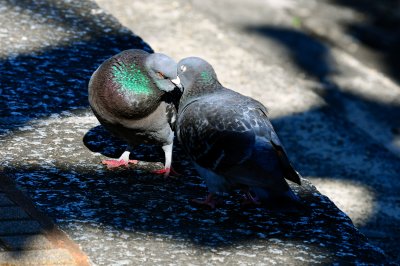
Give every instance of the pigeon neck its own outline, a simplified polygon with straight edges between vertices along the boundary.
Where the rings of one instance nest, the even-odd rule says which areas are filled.
[[[180,101],[180,106],[182,105],[183,106],[197,99],[206,95],[208,95],[218,91],[223,88],[221,84],[220,84],[218,80],[213,80],[213,82],[208,84],[205,84],[201,82],[195,82],[189,86],[185,87]]]
[[[151,94],[151,81],[138,65],[134,63],[126,64],[124,62],[120,62],[120,63],[113,66],[113,71],[114,81],[120,85],[123,91],[130,91],[136,94],[140,94],[147,95]]]

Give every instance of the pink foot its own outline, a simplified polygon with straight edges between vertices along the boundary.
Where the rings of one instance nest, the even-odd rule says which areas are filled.
[[[256,198],[258,197],[253,197],[253,195],[248,191],[247,190],[243,196],[244,200],[241,203],[242,206],[245,207],[257,207],[261,205],[261,202]]]
[[[193,199],[192,198],[191,202],[201,206],[206,207],[213,209],[215,209],[221,202],[214,199],[214,194],[210,193],[206,198],[205,200]]]
[[[174,176],[179,176],[182,174],[177,173],[172,167],[170,168],[166,168],[158,170],[152,171],[153,174],[164,174],[165,176],[169,176],[169,174],[173,175]]]
[[[109,169],[116,168],[121,166],[125,167],[129,165],[129,163],[136,164],[139,162],[136,160],[132,160],[126,161],[122,159],[121,160],[117,159],[109,159],[107,160],[103,160],[102,163],[103,164],[107,165],[108,170]]]

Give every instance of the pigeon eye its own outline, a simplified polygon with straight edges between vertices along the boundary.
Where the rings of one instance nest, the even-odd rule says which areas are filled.
[[[181,65],[180,69],[181,69],[182,72],[186,71],[186,69],[187,69],[185,65]]]
[[[166,79],[164,78],[166,78],[164,74],[161,72],[156,72],[157,76],[160,78]]]

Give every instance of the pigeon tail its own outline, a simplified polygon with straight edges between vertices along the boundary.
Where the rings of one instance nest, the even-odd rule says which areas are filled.
[[[288,187],[288,190],[282,193],[279,193],[270,189],[261,187],[251,187],[250,191],[251,191],[255,194],[256,198],[263,202],[279,199],[286,199],[290,201],[300,201],[299,197],[294,193],[290,187]]]
[[[301,181],[300,176],[297,171],[295,171],[288,158],[282,146],[275,144],[274,141],[270,141],[278,155],[280,163],[282,167],[283,173],[285,178],[300,185],[301,185]]]
[[[251,187],[251,191],[255,194],[255,198],[261,202],[263,206],[272,211],[285,212],[298,212],[304,210],[304,206],[299,197],[294,193],[290,187],[284,193],[278,194],[271,190],[265,188],[255,187]]]

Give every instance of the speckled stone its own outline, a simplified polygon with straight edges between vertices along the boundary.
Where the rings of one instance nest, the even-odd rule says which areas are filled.
[[[226,204],[214,211],[200,209],[190,204],[188,199],[202,197],[206,194],[206,188],[177,145],[173,158],[174,168],[183,175],[175,179],[166,179],[152,174],[148,171],[159,166],[153,163],[163,161],[163,151],[157,147],[139,146],[131,157],[151,163],[142,163],[129,169],[108,170],[99,162],[107,156],[117,158],[125,148],[124,144],[110,136],[98,123],[87,105],[87,83],[91,74],[104,59],[124,49],[141,48],[151,51],[150,47],[90,1],[10,1],[3,2],[0,9],[0,24],[6,26],[1,30],[0,65],[0,96],[0,164],[4,173],[15,178],[19,186],[25,189],[41,209],[45,212],[83,248],[95,264],[102,265],[169,264],[226,265],[241,265],[363,263],[367,264],[386,263],[386,258],[382,251],[374,246],[355,228],[350,219],[327,198],[319,193],[307,179],[302,187],[292,186],[310,211],[282,213],[263,208],[245,209],[240,207],[240,195],[236,192],[223,198]]]

